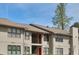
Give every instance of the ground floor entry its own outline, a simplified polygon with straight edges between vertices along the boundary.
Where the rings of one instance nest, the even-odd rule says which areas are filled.
[[[32,46],[32,54],[35,55],[41,55],[42,53],[42,47],[40,46]]]

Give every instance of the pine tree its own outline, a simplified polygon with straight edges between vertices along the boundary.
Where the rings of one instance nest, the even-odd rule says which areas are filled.
[[[57,5],[57,8],[55,12],[55,16],[54,16],[52,21],[54,25],[55,25],[59,28],[63,30],[66,28],[66,25],[67,27],[69,23],[72,18],[73,17],[68,18],[66,15],[65,6],[67,5],[63,3],[61,3]]]

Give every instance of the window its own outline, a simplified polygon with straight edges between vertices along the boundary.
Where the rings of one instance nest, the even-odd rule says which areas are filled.
[[[24,54],[27,55],[25,54],[30,54],[30,47],[25,46],[24,49]]]
[[[17,29],[17,33],[21,33],[21,30],[19,29]]]
[[[63,38],[61,37],[56,37],[56,41],[59,42],[63,42]]]
[[[16,33],[16,28],[13,28],[11,29],[13,33]]]
[[[22,30],[18,29],[16,31],[16,37],[21,38],[21,31]]]
[[[13,28],[9,28],[8,31],[8,37],[14,37],[21,38],[21,30],[19,29]]]
[[[63,55],[63,48],[56,48],[56,55]]]
[[[8,45],[8,54],[13,55],[17,54],[17,55],[21,54],[21,46],[17,45]]]
[[[48,55],[49,49],[46,47],[44,47],[44,51],[45,55]]]
[[[25,39],[29,40],[30,38],[30,33],[29,32],[25,32]]]

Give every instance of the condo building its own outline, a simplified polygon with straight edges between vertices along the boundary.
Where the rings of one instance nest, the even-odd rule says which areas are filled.
[[[79,29],[74,27],[71,27],[69,31],[65,30],[58,29],[54,28],[51,28],[49,27],[36,24],[26,24],[16,23],[6,19],[2,18],[0,18],[0,54],[3,55],[78,55],[79,53]]]

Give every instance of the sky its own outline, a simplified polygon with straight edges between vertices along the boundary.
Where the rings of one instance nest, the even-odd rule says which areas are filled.
[[[0,18],[7,18],[12,21],[18,23],[30,24],[31,23],[43,25],[52,27],[53,26],[54,26],[52,22],[52,17],[54,17],[55,13],[55,12],[57,5],[56,3],[24,3],[26,4],[22,3],[24,4],[20,3],[13,3],[15,4],[11,3],[0,3]],[[71,22],[70,25],[74,24],[75,22],[79,22],[79,4],[75,3],[76,4],[67,4],[66,7],[66,15],[70,17],[74,17],[73,18]]]

